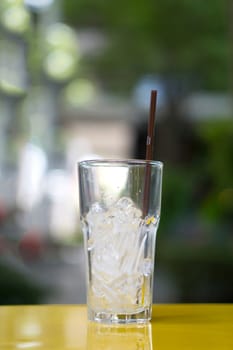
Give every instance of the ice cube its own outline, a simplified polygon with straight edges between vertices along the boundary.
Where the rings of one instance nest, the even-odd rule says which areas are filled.
[[[93,203],[87,215],[87,218],[91,218],[94,215],[98,214],[98,215],[104,211],[104,210],[100,204],[101,203],[95,202],[97,203]]]
[[[101,207],[99,203],[94,203],[91,207],[89,211],[86,216],[86,220],[89,226],[94,227],[98,227],[99,223],[101,223],[102,219],[104,215],[104,211],[102,207]]]
[[[120,198],[112,209],[117,213],[118,221],[119,223],[119,220],[122,224],[124,222],[126,223],[138,225],[140,220],[142,216],[142,214],[141,210],[136,207],[134,203],[131,199],[126,197],[121,197],[123,198]]]
[[[130,198],[126,197],[122,197],[117,201],[116,206],[116,208],[124,209],[123,210],[128,208],[129,207],[134,206],[134,204],[132,200]]]
[[[99,203],[94,203],[91,208],[86,217],[89,235],[87,244],[88,250],[92,250],[92,263],[93,293],[97,295],[105,295],[106,301],[114,303],[120,302],[114,299],[119,297],[120,290],[125,301],[129,302],[128,298],[135,301],[138,297],[138,289],[141,284],[141,277],[146,268],[142,268],[144,256],[143,255],[146,238],[146,233],[143,229],[144,225],[143,223],[141,210],[136,207],[131,199],[126,197],[122,197],[116,202],[110,205],[107,209],[102,207]],[[132,279],[128,277],[132,275],[136,276]]]
[[[110,232],[109,222],[107,219],[106,212],[104,208],[98,203],[94,203],[91,207],[89,211],[86,216],[86,219],[89,231],[89,235],[95,240],[95,243],[102,239],[104,239],[104,236],[107,235],[109,229]]]

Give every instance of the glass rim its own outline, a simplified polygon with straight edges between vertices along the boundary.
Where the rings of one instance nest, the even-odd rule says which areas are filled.
[[[159,161],[152,160],[138,159],[115,159],[101,158],[99,159],[93,159],[83,160],[78,162],[78,166],[90,166],[88,167],[95,166],[128,166],[126,165],[133,166],[144,166],[149,165],[157,167],[161,169],[163,168],[163,162]]]

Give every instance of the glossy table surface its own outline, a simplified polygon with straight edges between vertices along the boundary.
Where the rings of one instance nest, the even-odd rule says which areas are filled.
[[[116,326],[102,325],[87,321],[86,314],[86,307],[82,305],[68,305],[20,306],[0,306],[0,349],[38,349],[55,350],[70,349],[77,350],[86,349],[90,350],[94,349],[107,350],[112,349],[159,350],[168,349],[172,350],[193,349],[206,349],[217,350],[233,349],[233,304],[176,304],[172,305],[153,305],[153,319],[149,324],[136,326]]]

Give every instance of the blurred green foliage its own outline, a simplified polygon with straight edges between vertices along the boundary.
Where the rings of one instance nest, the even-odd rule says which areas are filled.
[[[165,231],[180,219],[194,213],[197,215],[196,220],[212,225],[218,233],[229,235],[233,227],[233,130],[233,123],[231,119],[225,120],[220,120],[204,122],[197,124],[195,128],[196,136],[202,145],[202,152],[197,152],[189,166],[167,166],[164,173],[163,190],[163,200],[164,206],[161,224]]]
[[[6,263],[2,261],[0,263],[0,305],[35,304],[39,303],[44,295],[47,293],[46,288],[41,286],[23,273]]]
[[[128,1],[120,0],[110,4],[103,0],[97,1],[93,0],[63,1],[65,20],[77,28],[96,28],[106,35],[108,44],[105,50],[97,57],[93,57],[89,62],[89,68],[94,68],[105,82],[108,88],[123,91],[132,88],[139,78],[145,74],[184,75],[189,77],[191,81],[200,87],[213,90],[217,89],[227,89],[229,82],[228,72],[230,63],[230,51],[229,24],[231,19],[228,13],[228,6],[229,2],[216,0],[181,0],[177,1],[169,0],[146,0]]]
[[[233,164],[232,160],[233,150],[233,123],[232,119],[227,120],[223,120],[219,119],[220,120],[203,123],[199,126],[199,132],[201,137],[204,141],[206,145],[207,149],[207,170],[213,177],[213,181],[215,181],[215,186],[221,188],[233,185]]]
[[[231,118],[227,119],[221,118],[199,123],[194,126],[194,130],[198,142],[201,146],[199,150],[193,150],[194,154],[188,165],[179,164],[173,165],[165,165],[164,172],[161,222],[158,234],[158,249],[156,267],[162,267],[174,280],[179,292],[179,301],[184,302],[232,302],[233,291],[232,276],[233,257],[232,253],[233,243],[233,123]]]
[[[207,176],[208,176],[212,184],[212,188],[209,194],[202,203],[201,214],[216,222],[223,222],[225,223],[229,221],[233,222],[233,146],[233,123],[231,119],[228,121],[218,121],[202,124],[199,131],[201,137],[205,142],[207,150],[205,160],[202,161],[202,169],[204,168]]]

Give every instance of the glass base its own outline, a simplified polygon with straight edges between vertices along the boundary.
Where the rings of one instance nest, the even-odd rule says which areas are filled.
[[[88,312],[88,319],[91,321],[108,324],[137,324],[146,323],[150,321],[151,319],[151,308],[146,308],[144,309],[139,311],[135,313],[118,313],[114,312],[98,311],[99,312],[89,309]]]

